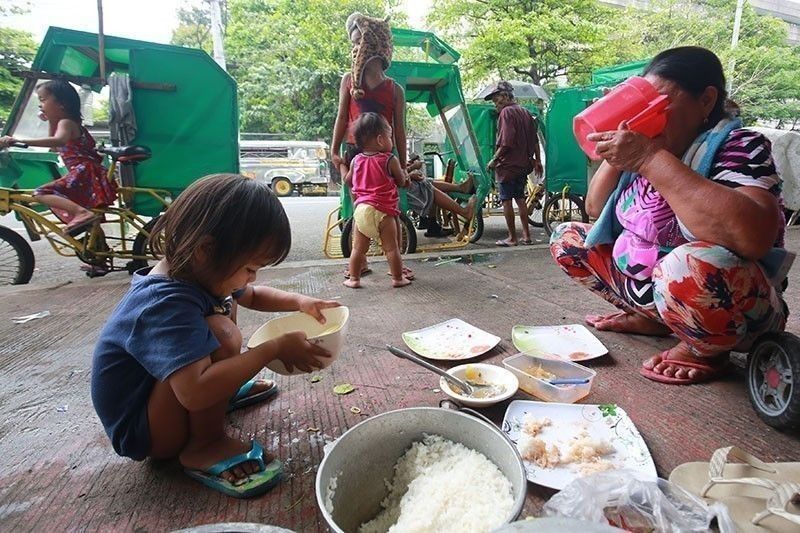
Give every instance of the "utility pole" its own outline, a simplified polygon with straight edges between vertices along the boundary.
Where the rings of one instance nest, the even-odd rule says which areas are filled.
[[[737,0],[731,46],[731,52],[732,56],[729,63],[728,74],[728,93],[731,94],[733,87],[733,79],[736,61],[735,56],[735,50],[738,44],[743,7],[745,0]]]
[[[210,4],[211,33],[213,45],[213,56],[215,61],[226,71],[226,62],[224,53],[223,38],[222,15],[222,8],[221,6],[222,0],[207,0]]]

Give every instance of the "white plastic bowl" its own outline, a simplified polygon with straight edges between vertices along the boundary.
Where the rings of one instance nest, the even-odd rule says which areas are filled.
[[[501,394],[488,398],[472,398],[455,392],[444,378],[440,378],[440,387],[445,393],[448,396],[465,406],[478,408],[487,407],[508,399],[516,393],[519,387],[519,383],[517,377],[510,371],[502,367],[494,365],[482,363],[459,365],[448,370],[447,373],[464,381],[467,367],[472,367],[478,370],[481,374],[484,381],[491,384],[505,386],[505,391]]]
[[[318,358],[324,369],[329,366],[341,355],[349,317],[349,307],[340,306],[321,310],[327,322],[321,325],[314,317],[301,312],[294,313],[270,320],[260,327],[250,338],[247,344],[247,348],[252,348],[264,342],[288,333],[299,331],[304,332],[309,340],[330,352],[331,358]],[[281,360],[277,359],[266,365],[271,370],[282,375],[294,375],[303,374],[303,371],[296,369],[290,372]]]

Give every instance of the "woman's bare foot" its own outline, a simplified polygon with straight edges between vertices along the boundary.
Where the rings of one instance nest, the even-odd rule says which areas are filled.
[[[224,435],[223,438],[205,443],[189,443],[179,455],[179,461],[185,468],[197,470],[206,470],[215,464],[221,461],[249,451],[251,443],[245,443]],[[223,472],[220,476],[232,483],[259,471],[259,464],[255,461],[248,461]],[[269,464],[275,457],[265,452],[263,459],[265,464]]]
[[[356,279],[351,277],[350,278],[345,280],[343,283],[344,286],[351,288],[361,288],[360,279]]]
[[[632,314],[621,311],[607,315],[587,315],[584,320],[591,326],[600,331],[611,331],[625,333],[630,333],[653,336],[669,336],[673,331],[666,325],[636,314]]]
[[[392,285],[394,288],[398,288],[406,286],[412,283],[412,281],[404,276],[399,279],[393,279]]]
[[[727,363],[729,358],[729,352],[724,352],[716,356],[698,357],[691,351],[686,343],[680,342],[675,347],[655,355],[644,361],[642,366],[645,371],[645,376],[655,380],[660,376],[667,379],[689,383],[696,383],[704,381],[720,373]]]

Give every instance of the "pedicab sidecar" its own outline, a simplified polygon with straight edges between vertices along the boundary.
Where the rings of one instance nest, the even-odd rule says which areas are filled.
[[[79,238],[62,234],[63,222],[32,199],[31,190],[58,177],[65,171],[58,165],[58,157],[45,149],[9,149],[0,154],[0,215],[14,211],[32,241],[46,238],[59,255],[77,257],[86,264],[88,275],[100,275],[109,271],[140,268],[152,256],[145,244],[154,218],[191,183],[204,175],[221,172],[238,172],[238,113],[235,81],[203,51],[104,35],[102,48],[97,34],[51,27],[45,35],[30,69],[19,73],[24,81],[3,131],[4,135],[32,138],[47,136],[48,124],[39,119],[35,89],[40,81],[59,78],[79,86],[84,100],[98,97],[105,84],[109,86],[110,134],[112,147],[100,148],[108,156],[109,178],[119,183],[119,197],[115,204],[95,210],[103,219]],[[27,283],[33,271],[33,254],[27,240],[10,228],[0,228],[0,248],[11,252],[2,254],[1,272],[12,272],[9,276],[0,276],[0,283]],[[84,120],[91,130],[90,101],[84,104]],[[99,78],[101,50],[104,60],[106,79]],[[150,151],[133,146],[147,145]]]

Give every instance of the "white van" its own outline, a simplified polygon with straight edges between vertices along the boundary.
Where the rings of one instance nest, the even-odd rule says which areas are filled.
[[[240,171],[243,175],[267,182],[277,196],[289,196],[296,191],[300,194],[318,193],[326,194],[329,180],[329,149],[326,143],[319,141],[293,141],[261,140],[257,141],[243,140],[239,142],[240,154]]]

